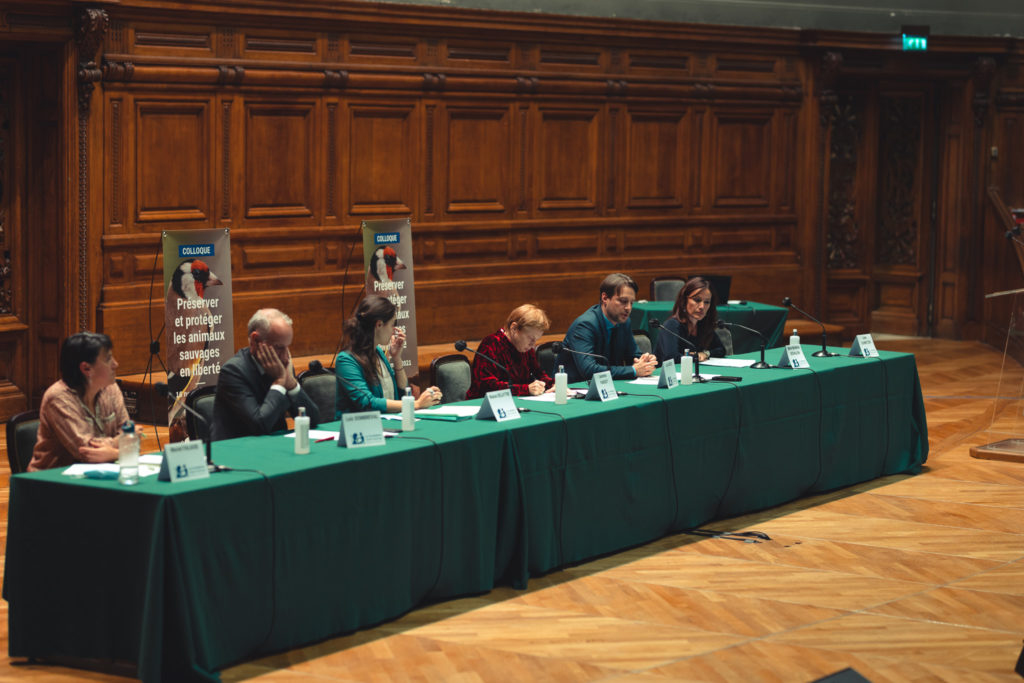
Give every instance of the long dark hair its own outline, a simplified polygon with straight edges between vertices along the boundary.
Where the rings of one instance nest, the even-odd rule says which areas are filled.
[[[717,296],[709,281],[700,277],[693,277],[688,280],[677,295],[671,315],[688,327],[689,322],[686,310],[688,299],[696,293],[703,289],[708,289],[711,299],[707,312],[703,319],[698,322],[696,337],[698,347],[704,349],[710,348],[713,335],[717,326]]]
[[[113,347],[110,337],[101,333],[84,332],[71,335],[64,340],[60,349],[59,362],[61,377],[66,384],[80,394],[84,394],[86,387],[86,379],[80,368],[80,362],[95,363],[100,351],[111,351]]]
[[[396,306],[387,298],[375,295],[368,295],[359,304],[354,315],[345,321],[343,328],[347,341],[346,349],[357,361],[362,369],[364,378],[369,386],[379,385],[379,378],[376,368],[376,346],[374,340],[377,320],[386,323],[396,315]]]

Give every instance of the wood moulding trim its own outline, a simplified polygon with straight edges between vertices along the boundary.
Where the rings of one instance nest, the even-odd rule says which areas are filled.
[[[774,79],[769,81],[731,78],[668,78],[650,75],[632,75],[614,78],[602,73],[568,75],[519,69],[468,71],[462,68],[404,67],[385,68],[344,63],[320,63],[314,64],[235,59],[229,61],[200,58],[159,58],[122,54],[107,54],[102,69],[104,82],[112,84],[123,82],[162,84],[235,85],[380,90],[392,89],[440,91],[521,93],[613,97],[659,97],[707,99],[750,99],[768,102],[788,102],[798,106],[804,94],[800,82]]]

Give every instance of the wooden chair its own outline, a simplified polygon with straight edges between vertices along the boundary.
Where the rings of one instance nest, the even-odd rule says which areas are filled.
[[[437,386],[443,393],[442,404],[464,400],[471,383],[471,366],[469,361],[463,354],[450,354],[432,359],[430,367],[430,385]]]
[[[6,432],[7,453],[12,475],[25,472],[31,460],[33,451],[37,438],[39,423],[39,411],[26,411],[15,415],[7,421]]]

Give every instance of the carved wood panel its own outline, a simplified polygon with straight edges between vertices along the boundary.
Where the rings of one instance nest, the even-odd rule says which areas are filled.
[[[156,223],[167,224],[183,223],[206,224],[213,218],[213,194],[211,185],[212,147],[212,109],[209,101],[172,101],[147,99],[134,100],[134,193],[134,217],[138,224]],[[119,136],[113,135],[111,153],[115,161],[112,194],[120,193],[119,172],[120,163]],[[120,213],[119,200],[111,196],[113,223]],[[121,107],[112,107],[112,111],[120,111]]]
[[[354,217],[374,215],[403,215],[413,213],[416,208],[416,182],[422,169],[417,160],[417,138],[418,108],[412,104],[399,103],[384,105],[353,103],[348,108],[347,162],[348,214]]]
[[[764,111],[726,111],[714,112],[711,121],[712,152],[710,161],[712,168],[710,177],[712,204],[717,209],[748,207],[755,208],[766,208],[771,204],[772,136],[772,113]]]
[[[561,108],[542,106],[537,111],[535,137],[537,141],[534,158],[535,194],[538,214],[568,211],[594,213],[598,207],[598,194],[601,156],[599,150],[601,111],[596,108]]]
[[[315,102],[308,100],[273,101],[250,98],[245,101],[245,177],[244,181],[245,203],[245,216],[249,225],[255,220],[312,219],[319,213],[319,189],[322,185],[319,169],[319,140]]]
[[[512,110],[508,107],[449,107],[445,108],[445,155],[442,162],[447,169],[445,211],[449,214],[483,213],[488,214],[508,214],[514,203],[514,181],[517,165],[513,150]]]
[[[626,207],[632,209],[680,209],[685,205],[688,186],[686,155],[692,153],[692,144],[689,138],[689,118],[686,111],[645,111],[641,109],[630,109],[626,118],[626,156],[624,166],[626,193]]]

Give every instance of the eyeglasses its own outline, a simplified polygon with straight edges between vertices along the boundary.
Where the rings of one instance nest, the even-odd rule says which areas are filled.
[[[710,306],[712,299],[703,299],[696,297],[692,297],[688,299],[696,305]]]

